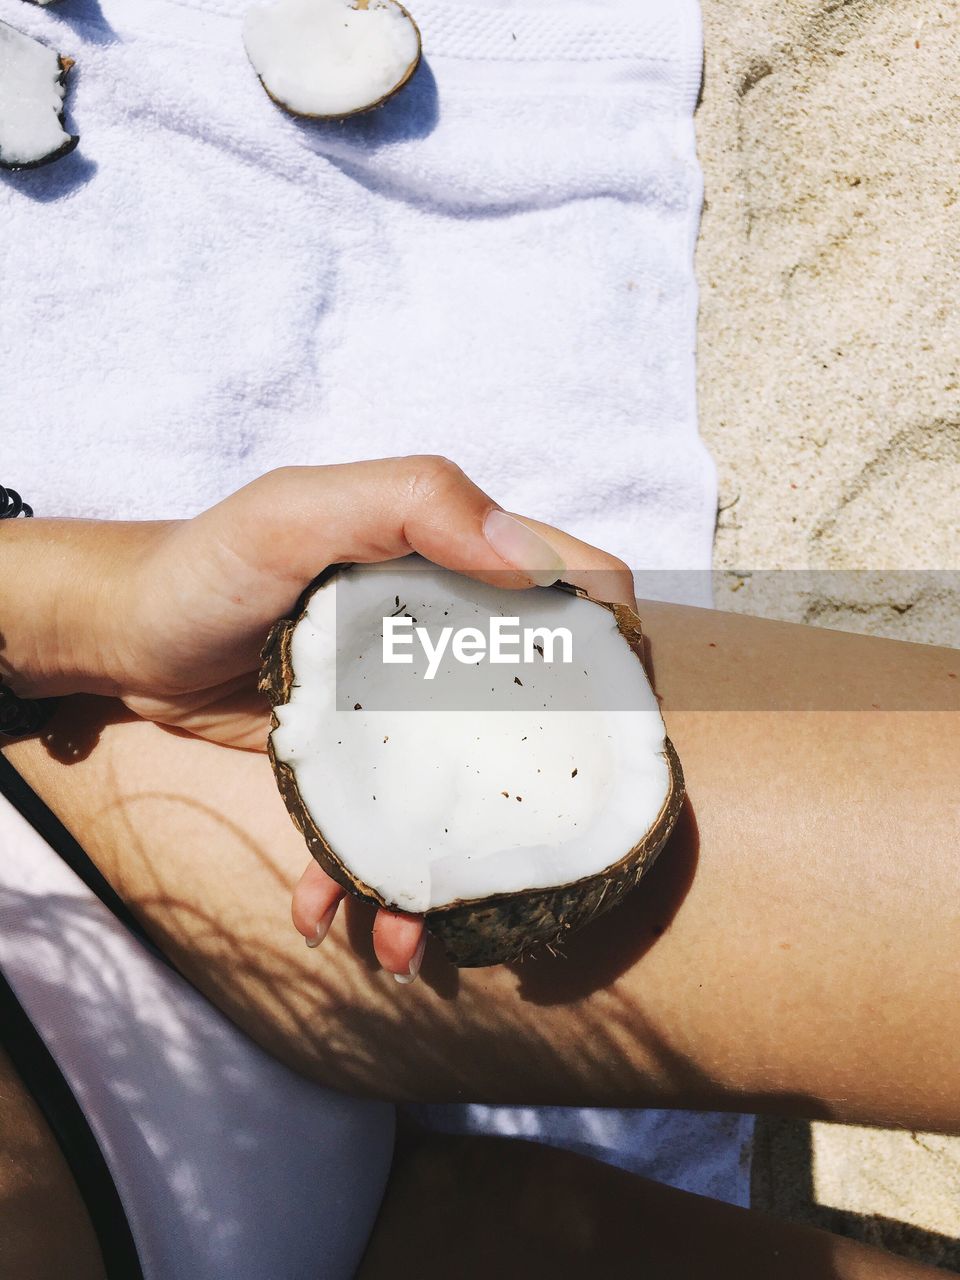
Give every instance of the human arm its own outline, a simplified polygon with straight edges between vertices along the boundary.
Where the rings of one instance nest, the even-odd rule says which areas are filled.
[[[302,590],[326,566],[337,561],[384,561],[416,551],[446,567],[517,588],[555,579],[564,566],[551,545],[501,508],[445,458],[415,457],[320,468],[289,468],[268,474],[193,520],[135,523],[35,519],[4,522],[0,562],[4,639],[0,670],[14,693],[33,698],[81,692],[115,697],[141,719],[181,730],[226,747],[264,751],[270,710],[256,686],[259,653],[271,624],[292,607]],[[377,940],[402,975],[423,931],[418,919],[385,911],[377,923]]]

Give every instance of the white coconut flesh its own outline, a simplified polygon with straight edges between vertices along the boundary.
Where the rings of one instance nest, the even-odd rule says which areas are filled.
[[[34,166],[64,153],[77,141],[64,130],[60,119],[65,91],[62,81],[64,65],[56,51],[0,21],[0,165],[10,168]]]
[[[292,767],[302,803],[338,858],[356,878],[390,904],[412,913],[511,892],[562,886],[602,872],[633,850],[656,823],[671,789],[661,713],[639,658],[618,630],[611,610],[555,589],[499,590],[439,569],[409,573],[401,561],[392,567],[351,568],[315,591],[291,638],[292,686],[288,703],[274,708],[279,722],[271,740],[276,759]],[[383,617],[395,612],[397,600],[434,639],[442,626],[488,628],[492,616],[520,617],[520,627],[568,627],[573,635],[573,663],[538,659],[535,665],[464,665],[448,649],[433,681],[423,680],[428,660],[412,644],[413,665],[387,668],[382,661]],[[399,671],[422,710],[398,709],[395,693]]]
[[[420,59],[419,31],[406,10],[394,0],[279,0],[275,4],[255,6],[247,12],[242,33],[248,55],[268,94],[292,113],[312,117],[344,117],[377,105],[406,82]]]

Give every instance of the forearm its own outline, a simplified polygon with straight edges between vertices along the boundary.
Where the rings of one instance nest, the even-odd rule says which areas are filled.
[[[0,677],[17,695],[34,698],[81,692],[116,693],[124,659],[124,619],[132,604],[129,587],[138,558],[156,526],[150,524],[48,519],[24,519],[0,523]]]

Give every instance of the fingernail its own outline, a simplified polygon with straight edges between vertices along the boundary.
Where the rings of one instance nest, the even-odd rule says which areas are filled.
[[[334,904],[321,918],[317,923],[315,927],[314,936],[306,938],[306,947],[311,948],[318,947],[323,941],[327,935],[335,917],[338,904]]]
[[[496,509],[489,512],[483,526],[484,536],[497,555],[523,573],[537,586],[549,586],[559,579],[566,567],[562,559],[550,543],[519,520],[504,512]]]
[[[394,973],[394,978],[396,982],[406,985],[412,983],[418,975],[423,957],[426,941],[426,930],[424,930],[416,950],[410,962],[409,969],[407,974],[402,974]]]

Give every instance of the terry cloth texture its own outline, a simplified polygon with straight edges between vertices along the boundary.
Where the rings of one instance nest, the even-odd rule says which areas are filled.
[[[696,297],[692,258],[702,197],[692,118],[702,68],[699,12],[695,0],[516,0],[511,4],[425,0],[415,6],[426,58],[409,87],[380,111],[342,123],[296,121],[265,95],[246,58],[240,29],[246,0],[78,0],[48,9],[0,0],[0,16],[78,60],[68,79],[68,125],[82,137],[76,152],[46,169],[4,176],[0,188],[2,271],[0,418],[3,424],[4,480],[24,492],[40,514],[143,518],[195,513],[269,468],[416,452],[448,454],[508,509],[555,523],[645,569],[708,570],[715,513],[715,474],[697,431],[694,373]],[[569,1143],[655,1173],[668,1147],[677,1181],[744,1203],[749,1124],[681,1116],[473,1108],[460,1121]]]

